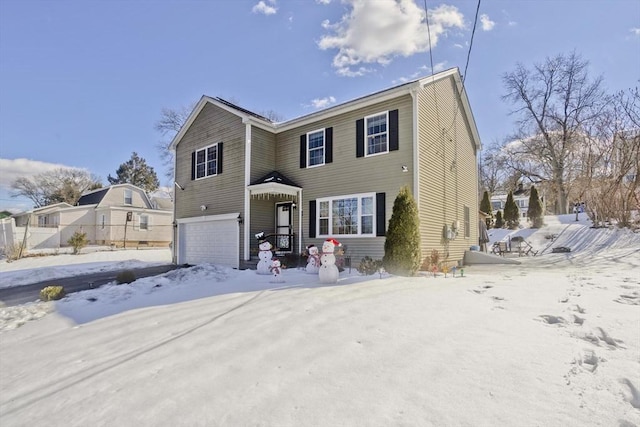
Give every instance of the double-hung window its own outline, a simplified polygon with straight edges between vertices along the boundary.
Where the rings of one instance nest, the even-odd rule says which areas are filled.
[[[382,153],[386,153],[389,151],[388,142],[388,112],[385,112],[365,117],[366,141],[366,156]]]
[[[127,205],[131,205],[133,204],[132,197],[132,190],[130,189],[125,189],[124,192],[124,204]]]
[[[307,167],[322,165],[325,163],[325,129],[315,131],[307,133],[307,143],[308,157],[307,155],[308,162]]]
[[[195,178],[197,179],[219,174],[218,173],[218,145],[215,144],[196,151],[195,165],[196,171]]]
[[[149,217],[146,215],[139,215],[139,229],[142,230],[148,230],[149,228]]]
[[[319,236],[375,236],[375,203],[376,197],[374,193],[363,194],[322,199],[317,199],[317,227]]]

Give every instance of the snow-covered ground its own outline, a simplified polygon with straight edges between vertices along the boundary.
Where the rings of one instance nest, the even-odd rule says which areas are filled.
[[[546,228],[517,230],[540,251],[539,256],[518,258],[522,264],[465,267],[464,277],[365,277],[343,271],[337,285],[327,286],[302,270],[284,270],[284,283],[270,283],[272,277],[207,264],[138,280],[129,285],[112,285],[73,294],[55,303],[36,302],[0,310],[0,425],[99,426],[610,426],[640,426],[640,235],[626,230],[589,228],[589,222],[570,216],[546,218]],[[11,273],[13,282],[20,280],[19,267],[7,273],[2,265],[0,276]],[[571,253],[551,253],[554,246],[571,247]],[[493,240],[506,239],[505,231],[491,231]],[[60,266],[79,273],[84,267]],[[557,233],[554,243],[544,236]],[[35,265],[21,272],[28,276]]]
[[[111,250],[107,247],[96,247],[92,248],[84,248],[80,254],[75,255],[65,252],[56,254],[50,251],[39,251],[32,256],[28,256],[8,263],[6,259],[0,259],[0,288],[17,286],[64,277],[69,277],[79,274],[154,266],[172,263],[171,253],[168,248],[138,250],[134,249],[127,250],[121,249]]]

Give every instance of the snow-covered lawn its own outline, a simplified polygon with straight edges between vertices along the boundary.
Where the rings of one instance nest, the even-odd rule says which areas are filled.
[[[35,303],[0,309],[0,425],[94,426],[631,426],[640,424],[640,235],[625,230],[591,229],[585,221],[571,222],[569,216],[549,220],[542,230],[519,230],[543,255],[519,258],[522,264],[465,267],[464,277],[365,277],[343,272],[337,285],[325,286],[302,270],[284,270],[282,284],[270,284],[271,277],[209,265],[178,270],[132,283],[76,293],[57,303]],[[549,233],[559,234],[553,245],[572,247],[572,253],[550,253]]]

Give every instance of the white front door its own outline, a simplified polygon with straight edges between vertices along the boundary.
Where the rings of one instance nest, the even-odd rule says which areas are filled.
[[[276,241],[277,250],[282,251],[291,252],[293,244],[292,239],[292,202],[287,202],[285,203],[280,203],[276,204],[276,221],[275,228],[277,236]]]

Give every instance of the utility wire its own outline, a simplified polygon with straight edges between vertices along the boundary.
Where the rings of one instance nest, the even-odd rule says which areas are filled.
[[[461,81],[461,89],[460,96],[466,92],[465,84],[469,62],[473,44],[474,37],[477,25],[478,18],[481,1],[482,0],[478,0],[471,37],[464,70]],[[456,102],[456,107],[451,125],[449,127],[445,132],[448,133],[455,124],[457,115],[459,108],[459,102]],[[427,1],[425,0],[425,5]]]

